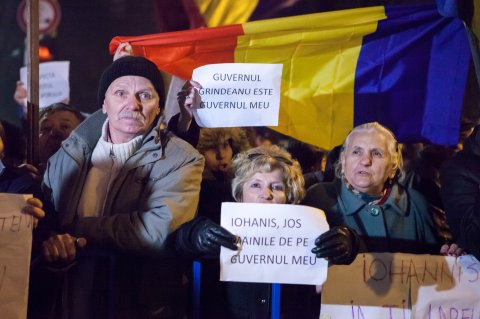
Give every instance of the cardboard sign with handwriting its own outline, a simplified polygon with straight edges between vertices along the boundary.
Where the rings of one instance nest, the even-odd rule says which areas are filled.
[[[0,297],[0,317],[3,319],[22,319],[26,318],[27,312],[28,289],[33,221],[32,216],[21,213],[21,209],[26,205],[26,199],[32,195],[24,195],[0,193]]]
[[[440,319],[463,319],[480,318],[480,263],[472,255],[462,256],[458,258],[452,257],[426,255],[378,253],[360,254],[352,264],[347,266],[330,266],[327,279],[322,291],[321,319],[366,319],[385,318],[396,319],[417,318]]]

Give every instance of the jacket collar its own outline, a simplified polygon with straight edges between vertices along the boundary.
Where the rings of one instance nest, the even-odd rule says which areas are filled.
[[[338,201],[344,208],[344,215],[352,215],[357,213],[369,204],[367,203],[357,196],[347,188],[344,182],[339,179],[336,179],[336,185],[337,191],[339,195]],[[394,212],[401,216],[405,216],[408,212],[408,197],[406,191],[397,184],[399,183],[393,183],[392,188],[390,195],[382,205],[377,205],[390,212]]]
[[[139,150],[132,155],[130,160],[131,160],[136,164],[133,166],[143,165],[150,162],[153,162],[165,157],[165,148],[168,142],[169,135],[161,129],[162,117],[159,116],[150,129],[144,136]],[[62,143],[67,144],[69,140],[80,140],[86,143],[87,147],[91,152],[95,147],[102,133],[102,127],[107,118],[106,114],[103,114],[102,110],[98,110],[91,115],[86,119],[74,130],[69,138]],[[83,152],[80,149],[70,148],[69,152]],[[156,152],[152,152],[145,156],[141,155],[146,151],[158,151]]]
[[[107,117],[101,110],[97,110],[81,123],[75,129],[72,135],[77,137],[81,139],[92,149],[94,148],[102,134],[102,128],[107,118]],[[161,144],[162,136],[166,134],[160,128],[162,122],[162,118],[160,115],[155,121],[149,131],[145,134],[141,145],[146,145],[149,141],[154,140],[155,144]]]
[[[85,119],[84,121],[77,126],[71,135],[81,139],[88,145],[90,149],[93,149],[101,136],[102,130],[103,125],[107,118],[106,114],[103,114],[102,110],[98,110]]]

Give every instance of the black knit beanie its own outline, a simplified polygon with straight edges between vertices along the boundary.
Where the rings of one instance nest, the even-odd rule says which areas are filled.
[[[116,79],[123,76],[140,76],[149,79],[160,97],[160,109],[163,109],[165,101],[165,95],[162,75],[154,63],[144,57],[138,56],[126,56],[116,60],[108,67],[104,71],[99,81],[98,98],[98,102],[101,108],[105,98],[105,94],[110,84]]]

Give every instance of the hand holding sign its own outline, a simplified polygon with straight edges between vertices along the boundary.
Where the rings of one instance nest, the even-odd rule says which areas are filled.
[[[202,87],[199,83],[192,80],[188,80],[190,81],[186,81],[182,88],[177,94],[177,99],[180,111],[180,116],[178,122],[178,129],[182,132],[187,132],[193,118],[193,114],[194,110],[200,108],[201,99],[198,90],[202,88]]]
[[[358,254],[359,246],[359,237],[354,230],[344,226],[336,226],[322,234],[315,240],[315,247],[311,250],[316,256],[318,258],[326,258],[332,264],[349,264],[353,262]]]
[[[236,250],[239,248],[236,244],[238,240],[238,237],[234,235],[224,228],[205,217],[199,217],[196,222],[194,227],[191,232],[191,236],[193,244],[199,253],[208,254],[218,256],[220,253],[220,247],[222,246],[232,250]]]
[[[443,244],[440,250],[440,254],[445,256],[449,256],[458,257],[464,255],[466,255],[466,253],[463,249],[456,244],[454,243],[450,244]]]
[[[27,206],[26,206],[22,209],[22,213],[31,215],[33,218],[33,228],[36,228],[38,225],[38,220],[44,218],[45,216],[45,211],[41,208],[43,208],[43,204],[39,199],[35,198],[31,198],[27,199]]]
[[[113,59],[113,61],[115,61],[120,58],[126,56],[131,56],[133,52],[133,48],[132,47],[128,42],[123,42],[125,43],[120,43],[115,52]]]

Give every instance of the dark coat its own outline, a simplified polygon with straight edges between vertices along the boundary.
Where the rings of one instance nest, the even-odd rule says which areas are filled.
[[[393,184],[390,194],[385,202],[380,205],[370,205],[346,188],[344,183],[337,179],[333,182],[316,184],[309,189],[303,204],[324,210],[330,227],[344,225],[354,229],[363,240],[360,247],[361,251],[376,252],[434,253],[439,253],[438,240],[431,217],[428,211],[427,203],[423,196],[414,190],[404,188],[397,183]]]
[[[32,256],[32,262],[35,262],[35,258],[39,257],[40,253],[40,248],[41,242],[47,238],[52,227],[53,229],[53,208],[44,198],[40,185],[30,177],[27,173],[11,167],[7,166],[0,176],[0,193],[23,194],[29,194],[42,201],[44,210],[46,214],[45,218],[39,222],[39,226],[33,231]]]
[[[480,260],[480,126],[477,126],[474,131],[466,141],[464,145],[464,149],[458,153],[455,157],[446,162],[442,168],[441,173],[442,190],[441,191],[448,222],[454,237],[454,241],[461,247],[473,255]]]
[[[63,143],[58,152],[50,159],[44,178],[44,187],[58,212],[59,232],[67,232],[77,237],[86,237],[88,246],[78,252],[76,263],[64,270],[57,293],[59,297],[56,301],[61,304],[46,310],[56,310],[59,318],[113,318],[117,319],[158,318],[181,318],[183,309],[182,264],[170,244],[170,233],[194,216],[197,204],[201,177],[204,164],[203,157],[188,144],[174,136],[161,134],[153,127],[144,136],[140,147],[127,159],[110,187],[105,200],[102,217],[79,218],[76,212],[91,163],[92,152],[101,135],[101,129],[106,117],[98,111],[81,123]],[[55,298],[53,291],[50,298]]]
[[[43,195],[39,184],[34,181],[28,174],[23,174],[19,172],[19,171],[9,167],[6,167],[2,174],[0,176],[0,193],[23,194],[31,194],[35,197],[41,200],[43,199]]]

